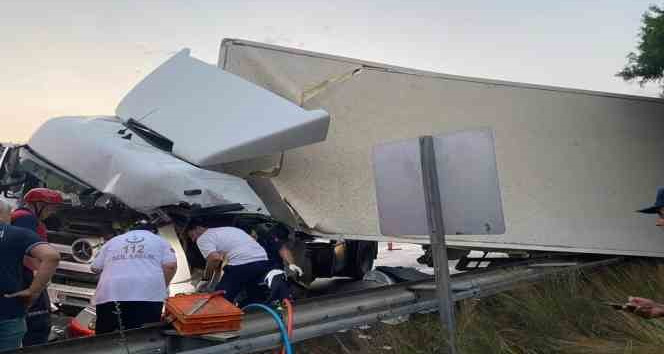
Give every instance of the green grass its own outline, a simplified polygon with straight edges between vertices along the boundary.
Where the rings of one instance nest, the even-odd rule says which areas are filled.
[[[463,301],[457,308],[457,344],[459,353],[470,354],[490,354],[495,353],[526,354],[570,353],[585,354],[606,353],[637,354],[664,353],[664,320],[656,319],[648,320],[623,312],[614,310],[602,302],[624,302],[629,295],[649,297],[664,302],[664,263],[645,260],[631,262],[586,272],[553,276],[543,282],[533,285],[525,285],[489,298]],[[413,316],[410,322],[396,326],[378,325],[367,331],[354,330],[305,342],[297,346],[297,353],[395,353],[412,354],[445,352],[445,336],[439,328],[437,314]],[[359,338],[360,334],[371,338]]]

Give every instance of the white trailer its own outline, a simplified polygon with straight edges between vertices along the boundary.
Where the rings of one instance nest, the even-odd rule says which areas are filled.
[[[272,181],[278,192],[306,226],[319,234],[341,234],[361,238],[387,239],[379,230],[371,161],[371,148],[378,144],[426,135],[490,126],[495,132],[497,158],[507,230],[503,236],[472,235],[448,237],[448,245],[465,248],[554,251],[663,257],[664,237],[651,219],[633,211],[651,204],[656,186],[664,184],[664,160],[660,157],[664,147],[664,100],[660,99],[439,74],[235,39],[224,39],[220,46],[219,67],[267,89],[307,109],[325,109],[332,117],[327,139],[321,143],[286,151],[283,165],[278,164],[278,155],[227,164],[215,169],[241,175],[278,166],[273,172]],[[398,238],[404,241],[426,243],[428,238],[413,235]]]

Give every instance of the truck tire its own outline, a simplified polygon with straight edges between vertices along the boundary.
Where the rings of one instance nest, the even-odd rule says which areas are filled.
[[[346,243],[346,256],[347,262],[344,269],[344,275],[360,281],[365,274],[372,270],[373,268],[374,261],[377,255],[378,243],[374,241],[366,241],[348,240]]]

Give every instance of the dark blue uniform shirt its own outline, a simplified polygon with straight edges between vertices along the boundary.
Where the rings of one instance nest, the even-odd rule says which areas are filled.
[[[285,243],[274,236],[265,236],[261,237],[258,237],[257,241],[265,250],[271,265],[272,269],[283,269],[284,263],[279,253],[279,252]]]
[[[44,243],[36,233],[29,230],[4,224],[0,224],[0,321],[21,317],[25,315],[26,309],[20,298],[5,298],[4,295],[17,292],[24,289],[23,276],[23,257],[29,254],[33,247],[39,244]]]

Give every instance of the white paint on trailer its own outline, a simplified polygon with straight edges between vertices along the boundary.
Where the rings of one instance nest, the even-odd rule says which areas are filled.
[[[310,228],[322,234],[379,236],[370,150],[379,143],[491,126],[495,133],[497,162],[507,233],[500,236],[475,235],[449,236],[446,241],[451,246],[486,249],[555,251],[664,257],[664,238],[652,219],[634,212],[638,208],[651,204],[655,189],[664,179],[664,165],[659,152],[664,150],[664,141],[658,133],[664,130],[664,100],[660,99],[455,76],[415,70],[240,40],[225,40],[221,45],[219,66],[309,109],[323,108],[331,114],[332,120],[326,142],[288,151],[280,175],[272,179],[278,190],[297,211]],[[240,174],[275,165],[274,157],[225,165],[225,171]],[[419,238],[411,235],[404,238],[410,240]]]

